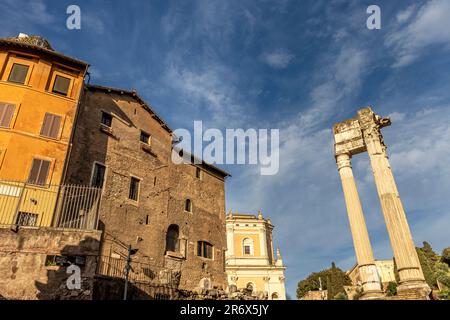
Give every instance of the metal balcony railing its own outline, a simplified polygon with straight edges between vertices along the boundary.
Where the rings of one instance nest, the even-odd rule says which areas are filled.
[[[9,225],[35,227],[51,227],[69,229],[74,229],[93,230],[97,229],[98,219],[102,189],[88,186],[68,185],[48,185],[42,186],[32,185],[25,182],[9,181],[0,181],[0,225]]]

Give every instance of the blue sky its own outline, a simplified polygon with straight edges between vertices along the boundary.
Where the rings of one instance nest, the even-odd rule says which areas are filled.
[[[227,183],[227,208],[244,212],[255,212],[259,209],[275,223],[275,245],[280,247],[287,269],[287,290],[293,298],[297,282],[312,272],[327,268],[333,260],[343,269],[349,268],[356,262],[339,178],[333,155],[332,125],[353,116],[360,107],[371,105],[378,114],[393,117],[393,126],[383,129],[393,169],[416,243],[428,240],[438,252],[450,244],[450,47],[450,2],[446,0],[410,1],[290,1],[286,0],[234,1],[85,1],[1,0],[0,5],[0,36],[13,36],[20,32],[44,35],[57,50],[91,63],[91,83],[110,86],[136,89],[173,128],[192,128],[194,120],[203,120],[205,126],[219,128],[280,128],[280,172],[274,176],[260,176],[258,166],[225,166],[234,175]],[[362,154],[354,159],[354,168],[376,259],[392,258],[392,256],[367,156]],[[66,9],[69,4],[79,4],[82,14],[82,30],[71,30],[65,28]],[[381,6],[382,28],[374,31],[366,29],[367,7],[373,3]]]

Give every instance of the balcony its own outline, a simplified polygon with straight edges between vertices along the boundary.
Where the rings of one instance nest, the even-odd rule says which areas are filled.
[[[70,185],[52,185],[38,186],[25,183],[27,182],[4,181],[0,181],[0,225],[8,225],[18,227],[49,227],[66,229],[85,230],[97,230],[98,218],[102,189],[88,186]]]

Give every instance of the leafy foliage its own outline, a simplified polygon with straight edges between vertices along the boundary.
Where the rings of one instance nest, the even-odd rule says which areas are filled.
[[[425,279],[425,280],[430,287],[431,288],[436,288],[437,286],[436,278],[435,274],[434,269],[435,260],[431,253],[424,250],[425,246],[425,242],[424,244],[424,248],[416,248],[418,256],[422,269]]]
[[[319,279],[321,279],[322,285],[322,289],[328,290],[328,295],[329,299],[333,299],[340,293],[346,296],[344,288],[345,285],[351,285],[351,281],[347,274],[337,267],[333,262],[331,268],[310,274],[307,278],[303,280],[298,283],[297,294],[297,298],[300,298],[310,291],[315,291],[320,289],[320,283]]]
[[[387,288],[386,295],[389,296],[393,296],[397,295],[397,283],[395,282],[389,282]]]
[[[448,247],[444,249],[442,253],[441,261],[445,263],[449,266],[450,266],[450,247]]]
[[[450,288],[450,272],[449,265],[444,261],[447,261],[446,255],[448,255],[450,250],[444,249],[443,253],[441,257],[434,252],[431,246],[428,242],[424,242],[422,248],[416,248],[424,275],[426,281],[429,286],[434,289],[438,289],[438,282],[447,288]]]

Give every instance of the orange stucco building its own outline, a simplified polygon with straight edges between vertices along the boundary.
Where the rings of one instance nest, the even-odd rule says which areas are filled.
[[[61,54],[53,50],[48,42],[43,38],[21,34],[16,38],[0,39],[0,197],[0,201],[7,201],[1,197],[9,197],[18,195],[21,190],[6,188],[5,184],[13,181],[22,182],[35,187],[35,191],[50,190],[52,185],[57,185],[63,182],[66,162],[70,152],[73,127],[76,117],[79,100],[88,66],[86,63]],[[6,214],[0,217],[0,223],[10,223],[13,217]],[[49,224],[52,217],[46,217]],[[18,206],[14,202],[10,206]]]

